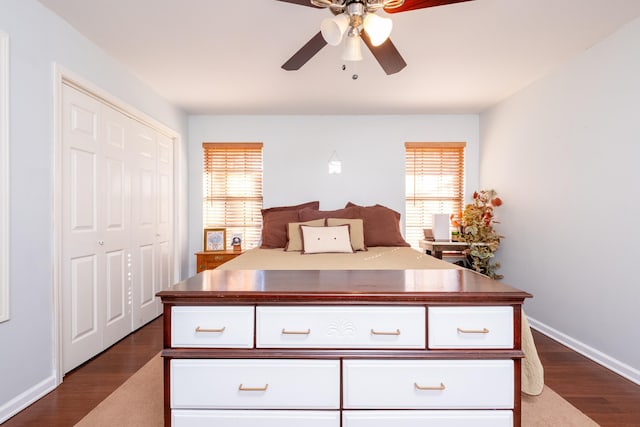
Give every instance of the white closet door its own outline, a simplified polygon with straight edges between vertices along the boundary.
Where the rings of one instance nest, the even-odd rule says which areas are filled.
[[[101,104],[74,89],[63,85],[63,120],[62,127],[63,149],[61,161],[63,186],[62,197],[62,295],[63,363],[65,373],[102,350],[102,333],[101,320],[104,315],[101,303],[103,289],[99,282],[103,275],[99,268],[99,264],[104,252],[100,243],[103,238],[99,225],[98,194],[99,189],[98,170],[100,123],[100,114]]]
[[[157,261],[159,249],[157,243],[157,196],[158,192],[157,173],[157,162],[158,148],[156,132],[140,123],[133,122],[132,147],[132,187],[131,191],[133,228],[132,239],[133,321],[134,329],[155,318],[157,314],[157,304],[155,294],[158,287],[158,272]]]
[[[153,319],[163,311],[155,293],[171,285],[173,278],[173,140],[77,89],[63,84],[61,178],[61,254],[63,362],[64,372],[69,371],[125,336],[133,330]]]
[[[62,165],[63,184],[62,199],[63,238],[62,259],[63,366],[66,372],[80,364],[128,334],[132,329],[130,300],[129,267],[131,222],[130,202],[128,192],[130,182],[126,138],[129,118],[76,89],[63,84]]]
[[[104,269],[99,278],[104,281],[105,292],[104,335],[103,347],[107,348],[132,331],[131,310],[131,290],[130,273],[131,255],[130,251],[131,239],[131,214],[130,197],[128,191],[130,187],[130,169],[127,151],[128,147],[127,140],[130,119],[123,114],[103,104],[102,112],[103,132],[102,153],[99,172],[102,185],[99,202],[100,210],[100,226],[103,232]]]

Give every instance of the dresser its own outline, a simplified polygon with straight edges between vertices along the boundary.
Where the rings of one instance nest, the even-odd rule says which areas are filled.
[[[360,427],[406,427],[420,425],[467,427],[521,426],[520,378],[521,362],[521,307],[527,293],[466,270],[449,270],[309,271],[207,270],[159,293],[164,305],[164,412],[166,426],[197,426]]]
[[[199,273],[205,270],[209,270],[214,269],[223,264],[229,261],[242,254],[242,251],[202,251],[196,253],[196,273]]]

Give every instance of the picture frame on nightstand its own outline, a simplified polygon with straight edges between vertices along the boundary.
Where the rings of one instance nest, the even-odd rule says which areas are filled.
[[[226,250],[226,229],[222,228],[204,228],[203,250],[207,252],[224,251]]]

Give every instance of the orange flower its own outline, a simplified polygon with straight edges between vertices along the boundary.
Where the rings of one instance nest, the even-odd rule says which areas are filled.
[[[457,228],[461,226],[462,212],[460,212],[456,215],[457,214],[451,214],[450,217],[450,221],[452,226]]]
[[[495,198],[491,200],[491,205],[495,207],[498,207],[502,205],[502,200],[498,197]]]

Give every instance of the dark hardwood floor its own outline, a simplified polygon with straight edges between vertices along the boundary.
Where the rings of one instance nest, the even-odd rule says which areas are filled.
[[[162,323],[160,317],[124,339],[100,355],[67,374],[62,385],[2,425],[7,427],[24,426],[72,426],[156,354],[162,348]],[[534,336],[545,371],[545,383],[603,427],[640,426],[640,387],[541,334],[534,330]]]
[[[602,426],[607,427],[640,427],[640,386],[611,371],[540,333],[534,331],[534,338],[545,372],[545,384]]]
[[[162,316],[126,337],[102,353],[67,374],[60,386],[1,425],[5,427],[22,426],[52,427],[56,426],[65,427],[74,425],[162,349]]]

